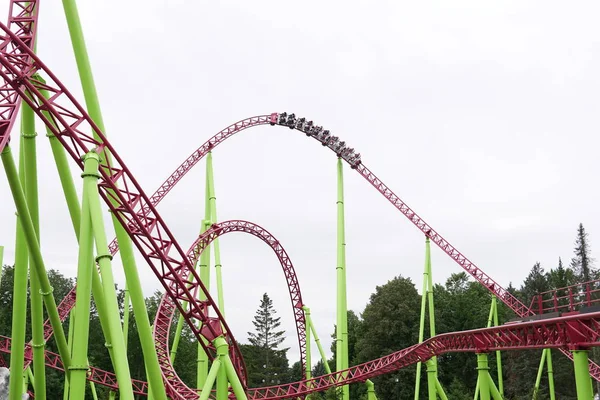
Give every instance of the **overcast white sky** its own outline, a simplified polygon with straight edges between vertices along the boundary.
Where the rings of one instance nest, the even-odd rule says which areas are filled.
[[[590,234],[593,256],[600,250],[600,223],[597,210],[600,196],[595,177],[600,166],[598,158],[600,39],[598,2],[496,2],[462,1],[409,4],[396,1],[306,1],[292,5],[275,0],[202,2],[194,1],[80,1],[80,12],[109,137],[147,192],[152,193],[183,159],[214,133],[239,119],[274,112],[291,111],[324,126],[362,153],[364,163],[449,241],[502,285],[520,284],[536,260],[548,269],[571,257],[577,224],[582,221]],[[262,225],[279,239],[292,258],[301,284],[305,303],[311,308],[318,330],[327,347],[335,321],[336,157],[299,132],[268,126],[245,131],[213,152],[219,219],[246,219]],[[356,173],[346,169],[346,188],[348,305],[361,313],[375,287],[400,274],[411,278],[420,289],[424,250],[422,234]],[[266,245],[238,233],[221,240],[228,321],[238,340],[245,341],[262,292],[271,295],[287,332],[291,363],[299,357],[289,299],[277,259]],[[43,253],[48,267],[76,276],[77,248],[46,137],[38,136]],[[38,54],[81,100],[76,70],[60,1],[42,1]],[[158,208],[185,249],[196,238],[203,213],[204,166],[201,162]],[[6,245],[5,264],[14,262],[14,207],[5,178],[0,180],[0,244]],[[437,248],[433,252],[434,279],[438,283],[461,269]],[[139,266],[147,296],[160,285],[140,258]],[[1,3],[0,15],[7,15],[7,2]],[[117,266],[117,280],[122,284],[123,275]]]

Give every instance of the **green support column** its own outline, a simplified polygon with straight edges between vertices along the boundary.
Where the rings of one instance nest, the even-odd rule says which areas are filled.
[[[345,239],[344,200],[343,175],[343,166],[342,159],[338,157],[337,166],[337,269],[337,318],[336,341],[336,370],[340,371],[348,368],[348,348],[347,309],[346,280]],[[349,386],[345,385],[341,387],[342,400],[349,400]]]
[[[543,349],[542,354],[539,365],[533,392],[532,398],[533,400],[537,400],[543,371],[544,365],[546,361],[547,351],[550,349]]]
[[[593,390],[590,378],[589,371],[588,350],[574,350],[572,352],[574,360],[574,368],[577,392],[577,400],[592,400],[593,396]]]
[[[487,328],[490,328],[492,325],[497,326],[499,325],[498,319],[497,308],[497,299],[495,295],[492,295],[492,299],[489,313],[488,317]],[[499,392],[502,397],[503,395],[503,380],[501,358],[501,352],[496,350],[496,357],[497,371],[499,387]],[[475,400],[479,397],[480,386],[480,379],[478,375],[474,398]]]
[[[70,378],[69,399],[74,400],[85,399],[85,388],[88,365],[87,358],[88,351],[90,304],[92,285],[92,277],[94,265],[93,254],[93,240],[92,225],[90,215],[89,193],[93,191],[96,184],[97,165],[86,161],[82,175],[83,181],[82,212],[80,229],[76,300],[76,313],[74,329],[73,355]]]
[[[132,307],[134,313],[143,354],[147,369],[148,383],[156,400],[167,400],[151,330],[144,297],[134,256],[132,243],[126,232],[114,215],[112,219],[120,249],[121,257],[128,287],[130,291]],[[88,113],[102,132],[106,133],[95,85],[75,0],[63,0],[63,5],[75,57]],[[101,157],[105,158],[108,154],[102,153]]]
[[[497,350],[496,353],[497,375],[498,383],[498,390],[501,396],[504,396],[503,384],[502,361],[501,355],[501,351]],[[493,318],[494,322],[494,326],[499,326],[497,299],[495,295],[493,295],[492,298]]]
[[[309,324],[310,318],[310,309],[307,307],[303,307],[304,312],[305,316],[305,323],[306,345],[306,354],[305,363],[306,361],[305,370],[305,379],[311,379],[311,368],[312,364],[311,359],[311,332]]]
[[[22,122],[21,126],[23,150],[25,193],[35,232],[39,242],[40,235],[39,228],[39,215],[37,173],[37,152],[36,145],[35,120],[33,110],[26,104],[22,104]],[[39,279],[35,268],[30,268],[30,288],[32,336],[33,364],[36,378],[33,382],[36,399],[46,400],[45,360],[44,351],[45,346],[44,333],[43,301],[40,291]]]
[[[9,146],[6,146],[4,150],[1,154],[1,158],[15,204],[19,218],[31,257],[39,279],[45,306],[52,326],[55,334],[55,340],[64,366],[68,369],[71,363],[71,359],[69,353],[66,339],[58,313],[52,292],[39,246],[38,247],[35,231],[27,205],[24,193],[20,184],[13,157]]]
[[[212,342],[215,347],[219,356],[219,359],[226,370],[228,379],[230,383],[234,393],[237,400],[247,400],[247,397],[240,380],[236,373],[235,368],[229,356],[229,352],[228,345],[225,339],[221,335]]]
[[[205,215],[201,230],[203,234],[212,224],[211,220],[212,214],[210,196],[210,191],[212,176],[212,156],[209,154],[206,161],[205,196]],[[197,343],[197,388],[203,388],[208,374],[208,356],[205,351],[200,342]],[[210,291],[210,245],[201,254],[199,262],[199,274],[202,282],[208,291]],[[206,301],[206,296],[201,290],[199,293],[199,301]]]
[[[11,334],[12,336],[10,366],[10,381],[9,386],[10,400],[20,400],[25,377],[23,377],[25,337],[27,305],[27,294],[28,258],[27,245],[20,218],[17,218],[15,249],[13,292],[13,308]],[[12,170],[14,183],[22,191],[22,184],[15,170]],[[4,163],[6,157],[11,156],[10,149],[7,145],[2,153],[2,158]],[[21,146],[20,169],[24,173],[24,165]],[[7,178],[10,170],[6,169]],[[15,204],[17,200],[15,197]]]
[[[72,355],[73,335],[74,330],[75,312],[76,308],[74,306],[69,315],[68,343],[71,357]],[[63,395],[63,400],[68,400],[69,392],[69,382],[66,378],[64,382]]]
[[[477,356],[477,360],[478,368],[477,366],[478,373],[479,391],[481,400],[491,400],[490,395],[490,389],[488,375],[489,375],[488,358],[487,354],[483,353],[479,353]]]
[[[433,337],[436,335],[435,322],[435,312],[433,292],[433,286],[431,262],[431,254],[430,239],[426,235],[425,246],[425,259],[423,277],[421,309],[419,332],[419,343],[423,342],[424,338],[425,318],[427,312],[429,316],[429,337]],[[438,394],[443,400],[446,396],[438,380],[437,361],[437,357],[433,356],[426,364],[427,368],[428,392],[429,399],[435,399]],[[421,371],[422,367],[421,363],[417,363],[417,373],[415,379],[415,386],[414,399],[418,400],[420,395],[420,385]]]
[[[554,378],[553,373],[552,354],[551,349],[548,349],[547,357],[547,372],[548,376],[549,388],[550,400],[555,400]]]
[[[421,306],[418,343],[422,343],[424,339],[425,318],[427,309],[428,277],[429,272],[427,258],[427,246],[426,249],[426,258],[423,275]],[[420,387],[421,377],[422,363],[418,361],[416,368],[415,387],[414,396],[414,400],[419,400],[420,396]],[[426,239],[426,243],[429,241]],[[428,389],[430,386],[428,383]]]
[[[224,298],[224,294],[222,278],[222,267],[220,255],[220,249],[219,240],[217,237],[212,243],[214,250],[214,256],[216,276],[218,303],[219,310],[224,317],[225,315]],[[210,163],[209,197],[211,213],[211,222],[215,224],[218,220],[217,215],[216,198],[214,180],[214,173],[212,163],[212,152],[209,152],[207,156],[207,163]]]
[[[437,400],[436,381],[436,376],[437,370],[436,365],[431,359],[426,362],[428,389],[428,400]]]
[[[375,395],[374,383],[370,380],[366,380],[367,392],[367,400],[377,400],[376,393]]]
[[[123,335],[125,347],[125,351],[127,351],[128,341],[129,316],[130,308],[130,304],[129,291],[127,287],[128,286],[125,286],[124,293],[124,303],[123,307],[124,311],[123,324]]]
[[[98,254],[96,261],[100,267],[108,326],[108,330],[113,350],[113,361],[119,386],[120,399],[127,400],[134,400],[133,392],[124,338],[120,318],[120,314],[111,263],[112,257],[109,252],[97,182],[100,177],[98,170],[99,162],[99,154],[91,152],[84,157],[84,165],[94,172],[84,172],[84,181],[89,176],[94,184],[87,193],[92,227]]]
[[[327,357],[326,356],[315,327],[313,323],[311,318],[310,311],[307,306],[303,306],[303,310],[305,311],[305,315],[307,326],[307,330],[310,328],[312,335],[313,336],[322,360],[324,366],[327,374],[331,374],[331,370],[327,361]],[[306,312],[308,309],[308,313]]]

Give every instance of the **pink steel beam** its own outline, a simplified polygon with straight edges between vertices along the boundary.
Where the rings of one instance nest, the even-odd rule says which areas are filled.
[[[438,335],[421,343],[380,358],[355,366],[345,370],[311,379],[284,385],[248,390],[248,400],[269,400],[293,398],[334,387],[359,382],[409,366],[418,362],[423,362],[434,356],[452,352],[469,352],[480,353],[502,350],[558,348],[580,349],[600,345],[600,312],[566,317],[535,321],[510,325]]]
[[[90,151],[105,152],[111,155],[112,161],[107,156],[100,164],[99,193],[125,229],[184,317],[193,333],[205,349],[210,358],[214,358],[215,350],[212,341],[219,336],[223,336],[230,346],[230,356],[241,381],[245,386],[246,374],[241,353],[227,324],[184,252],[134,177],[104,135],[64,86],[33,52],[30,48],[4,25],[0,25],[6,35],[0,36],[0,75],[37,114],[65,148],[78,165],[82,168],[82,157]],[[31,78],[38,71],[44,71],[48,76],[49,83],[41,83]],[[196,300],[192,294],[200,290],[207,296],[205,301]],[[194,275],[194,281],[188,288],[181,276]],[[50,100],[44,97],[39,90],[47,90],[51,95]],[[184,310],[182,305],[186,301],[190,306],[189,311]],[[171,290],[171,281],[176,281],[175,291]],[[15,58],[30,62],[14,62]],[[212,317],[207,313],[212,310]]]
[[[415,363],[425,361],[434,356],[454,352],[490,352],[498,350],[515,350],[553,348],[576,350],[600,345],[600,312],[550,319],[540,320],[489,328],[443,334],[438,335],[423,342],[374,360],[353,367],[346,370],[298,382],[278,386],[253,389],[248,390],[249,400],[270,400],[294,398],[333,387],[359,382],[406,367]],[[97,369],[91,369],[87,379],[117,390],[115,374]],[[52,368],[63,371],[59,355],[46,351],[46,364]],[[0,352],[10,353],[10,338],[0,335]],[[133,381],[136,394],[147,395],[147,384],[141,381]],[[169,397],[181,399],[170,392]]]
[[[34,42],[36,35],[38,11],[38,0],[29,0],[25,1],[17,0],[11,0],[9,10],[8,28],[17,36],[22,40],[25,45],[33,48]],[[13,90],[8,82],[4,81],[0,86],[0,152],[2,151],[9,140],[12,127],[15,122],[21,99],[17,92]],[[23,67],[30,64],[30,60],[28,55],[21,52],[10,42],[4,42],[0,45],[6,53],[6,56],[10,61]]]
[[[5,81],[23,98],[26,90],[35,96],[34,100],[26,99],[42,119],[56,135],[72,157],[81,165],[79,157],[89,150],[87,145],[96,145],[101,150],[106,149],[115,152],[81,107],[64,87],[25,44],[2,23],[1,28],[6,32],[1,45],[1,56],[3,68],[0,72]],[[109,188],[116,190],[114,195],[103,189],[102,195],[109,204],[111,198],[120,204],[112,209],[122,223],[126,224],[134,241],[158,276],[167,277],[189,267],[182,256],[182,252],[164,223],[129,171],[124,167],[120,158],[116,157],[117,162],[113,165],[103,165],[104,189]],[[531,311],[491,279],[433,230],[423,221],[365,167],[360,162],[352,167],[358,169],[361,174],[418,227],[433,238],[434,242],[481,283],[494,293],[520,316],[529,315]],[[212,337],[221,333],[235,346],[230,334],[215,329],[217,323],[205,324],[203,331],[191,329],[197,336]],[[29,81],[37,70],[45,70],[54,81],[47,85]],[[5,144],[8,139],[11,124],[4,124],[4,131],[0,131],[0,143]],[[177,301],[189,298],[189,289],[183,288],[181,292],[172,294]],[[49,101],[45,100],[39,92],[40,87],[54,93]],[[11,95],[10,90],[5,90],[0,100],[5,104],[10,103]],[[102,140],[97,141],[85,133],[81,126],[98,134]],[[198,313],[189,315],[190,319],[197,318],[204,322],[209,322],[206,316]],[[58,103],[59,97],[68,101],[68,107],[61,107]],[[126,189],[120,190],[115,186],[120,181]],[[139,206],[143,211],[136,215],[134,209]],[[192,302],[193,307],[198,311],[202,307]],[[209,307],[217,309],[211,298]],[[242,362],[236,356],[232,355],[234,362]],[[49,111],[48,119],[43,115],[42,111]],[[59,128],[52,127],[52,122],[59,123]],[[177,255],[171,259],[171,254]]]
[[[234,220],[216,223],[198,237],[188,251],[187,255],[191,264],[195,265],[201,254],[216,238],[225,234],[235,232],[248,233],[258,238],[270,246],[278,257],[286,279],[295,319],[301,354],[306,354],[306,326],[304,314],[302,307],[303,305],[299,283],[291,259],[279,241],[268,231],[256,224],[247,221]],[[164,296],[158,308],[154,324],[154,332],[159,360],[164,379],[168,384],[169,393],[177,393],[177,399],[197,399],[198,395],[195,389],[190,389],[179,377],[173,367],[169,354],[169,334],[175,310],[175,306],[169,296]],[[302,358],[304,368],[305,359]]]

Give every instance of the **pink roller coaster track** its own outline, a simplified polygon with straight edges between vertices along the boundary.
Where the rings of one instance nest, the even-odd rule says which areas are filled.
[[[230,345],[231,357],[241,381],[245,384],[246,376],[244,364],[236,342],[225,321],[186,255],[156,210],[157,198],[147,196],[107,139],[64,86],[31,50],[33,41],[37,9],[35,1],[12,1],[10,27],[0,24],[4,33],[0,38],[0,73],[5,83],[0,87],[0,152],[8,142],[20,100],[25,100],[53,133],[78,165],[82,167],[82,156],[91,151],[105,151],[112,156],[112,161],[104,160],[100,167],[101,176],[99,186],[101,195],[123,226],[162,284],[170,301],[182,314],[191,330],[205,348],[210,358],[214,358],[214,348],[210,343],[216,337],[223,336]],[[427,224],[364,165],[358,157],[352,155],[337,139],[333,141],[321,131],[317,132],[278,114],[271,114],[242,121],[217,134],[195,152],[154,195],[162,198],[185,173],[210,150],[233,134],[248,127],[269,123],[283,125],[303,131],[334,151],[346,161],[427,236],[469,273],[521,317],[533,314],[531,310],[494,281]],[[470,351],[470,346],[479,351],[522,347],[523,341],[512,329],[519,329],[515,326],[496,328],[511,331],[501,345],[483,332],[492,331],[499,335],[503,330],[484,330],[443,335],[389,356],[325,377],[271,388],[255,389],[249,392],[252,398],[263,399],[292,397],[346,383],[358,381],[408,365],[411,355],[434,354],[438,351]],[[588,345],[597,341],[597,323],[592,317],[551,320],[556,325],[541,323],[519,324],[528,335],[526,345],[530,348],[560,346],[569,344]],[[45,72],[50,83],[41,83],[33,77],[39,71]],[[599,378],[599,366],[593,365],[590,370],[595,379]],[[207,301],[200,301],[193,295],[200,291],[206,295]],[[47,90],[51,95],[48,100],[43,97],[40,90]],[[183,303],[189,303],[189,309],[184,309]],[[594,337],[585,336],[592,331]],[[194,321],[200,322],[201,329]]]

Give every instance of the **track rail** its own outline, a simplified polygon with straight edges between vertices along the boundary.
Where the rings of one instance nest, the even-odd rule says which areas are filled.
[[[177,282],[175,291],[168,293],[181,312],[181,302],[190,302],[191,308],[184,316],[196,337],[210,340],[222,334],[227,339],[232,349],[232,358],[242,381],[245,382],[245,374],[242,360],[236,343],[214,302],[207,292],[207,302],[195,301],[179,276],[190,269],[182,250],[147,196],[102,133],[68,91],[30,49],[33,41],[34,18],[25,13],[21,31],[13,32],[2,23],[1,27],[5,34],[0,37],[0,73],[5,83],[0,89],[0,150],[7,144],[20,98],[24,99],[58,138],[78,165],[82,167],[81,156],[91,150],[100,152],[105,150],[112,154],[115,161],[111,164],[104,162],[101,166],[101,181],[99,186],[102,196],[119,220],[126,228],[132,239],[166,289],[172,285],[168,282]],[[415,225],[464,269],[521,317],[532,315],[532,311],[493,280],[434,230],[397,196],[358,159],[349,157],[345,145],[332,143],[319,132],[313,134],[303,121],[299,126],[296,120],[282,120],[282,115],[276,113],[269,116],[271,125],[279,124],[303,131],[334,151],[355,169]],[[43,84],[32,79],[35,73],[42,70],[50,77],[50,83]],[[600,377],[598,365],[592,365],[591,372],[597,381]],[[48,101],[41,96],[40,89],[47,89],[52,95]],[[205,289],[195,276],[197,283],[193,284],[193,291]],[[214,349],[208,344],[207,349],[210,358],[214,357]],[[196,328],[192,321],[197,320],[202,323],[201,328]],[[208,317],[207,309],[214,310],[215,317]],[[10,4],[31,4],[34,2],[14,2]],[[97,134],[100,139],[95,141],[92,133]],[[197,275],[192,267],[190,275]],[[35,15],[35,8],[28,12]]]
[[[247,379],[243,358],[235,340],[218,308],[171,232],[121,158],[98,127],[64,86],[33,52],[29,47],[4,25],[0,25],[5,34],[0,37],[0,75],[43,121],[64,147],[80,168],[83,167],[82,156],[91,151],[108,153],[99,166],[100,177],[98,184],[100,195],[122,225],[185,319],[189,327],[206,351],[211,360],[216,354],[212,341],[219,336],[223,336],[230,346],[230,356],[240,380],[245,387]],[[32,78],[37,71],[44,71],[49,79],[48,83],[42,83]],[[199,301],[191,294],[199,290],[206,295],[206,301]],[[194,276],[193,282],[188,285],[181,276]],[[47,90],[51,95],[47,100],[39,90]],[[188,310],[183,309],[184,302],[190,305]],[[30,60],[27,62],[17,62],[13,60]],[[8,129],[3,136],[8,137]]]
[[[114,390],[118,390],[116,374],[93,367],[89,367],[89,371],[87,376],[87,380],[105,386]],[[64,372],[64,367],[59,354],[46,350],[45,351],[45,363],[47,367]],[[132,379],[133,393],[144,396],[148,396],[148,387],[147,382],[139,380]],[[11,343],[12,339],[8,337],[0,335],[0,352],[7,354],[10,354]],[[27,352],[25,354],[25,359],[30,363],[33,359],[31,351]],[[31,348],[30,344],[26,345],[26,350]]]
[[[197,238],[188,251],[187,255],[191,264],[195,265],[201,254],[214,240],[225,234],[239,232],[250,234],[258,238],[271,247],[279,261],[286,279],[295,319],[296,327],[301,354],[306,354],[306,326],[304,312],[302,308],[303,304],[298,279],[289,256],[278,240],[265,229],[251,222],[239,220],[231,220],[214,224]],[[169,384],[169,392],[178,394],[175,398],[185,400],[198,398],[198,394],[195,389],[191,389],[179,378],[174,369],[170,358],[169,345],[169,334],[175,312],[175,306],[169,297],[164,296],[159,306],[154,323],[154,333],[159,360],[164,380]],[[305,363],[304,357],[301,362]]]
[[[556,348],[583,349],[600,344],[600,312],[567,317],[557,318],[496,327],[437,335],[421,343],[380,358],[355,366],[345,370],[311,379],[284,385],[248,390],[248,400],[264,400],[287,399],[357,382],[361,382],[383,374],[389,373],[416,363],[426,361],[431,357],[453,352],[464,352],[481,353],[503,350]]]
[[[27,46],[33,49],[36,36],[38,13],[39,8],[37,0],[11,0],[9,8],[8,28]],[[0,153],[9,140],[11,129],[14,124],[21,101],[21,97],[11,86],[8,81],[4,81],[0,86]],[[23,53],[16,47],[14,43],[6,41],[0,44],[6,54],[6,57],[15,63],[24,67],[32,63],[28,55]]]
[[[600,313],[590,313],[552,319],[539,320],[496,327],[450,333],[438,335],[423,342],[374,360],[350,368],[346,370],[298,382],[278,386],[253,389],[248,390],[248,399],[253,400],[269,400],[295,398],[308,394],[351,383],[359,382],[409,366],[418,362],[423,362],[434,356],[455,352],[470,352],[479,353],[500,350],[516,350],[554,348],[577,350],[600,345]],[[118,390],[116,378],[111,372],[91,368],[87,380]],[[48,367],[64,371],[59,355],[46,351],[46,363]],[[147,396],[147,383],[140,381],[133,381],[135,394]],[[0,352],[10,353],[10,338],[0,335]]]

